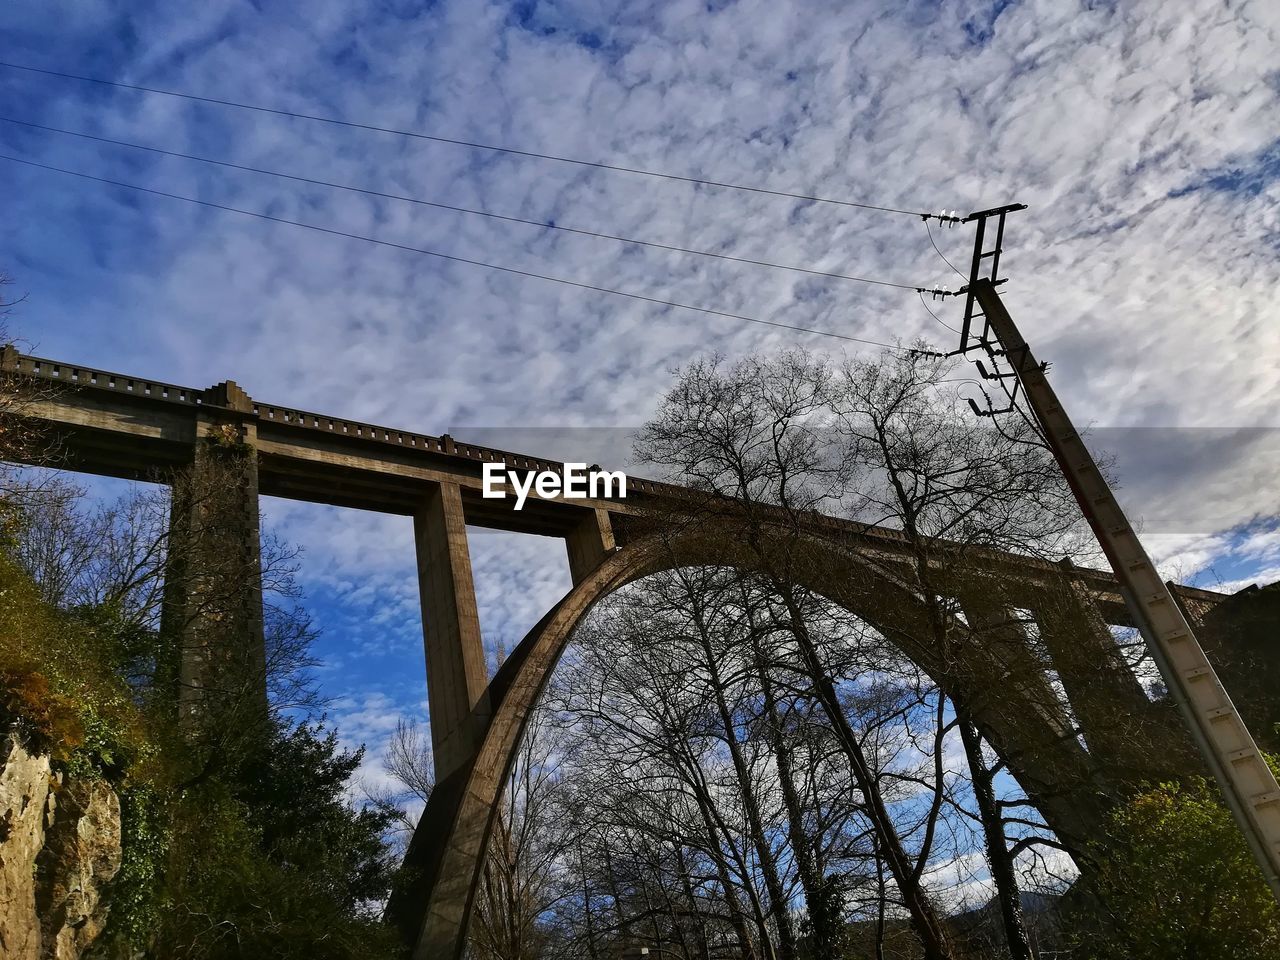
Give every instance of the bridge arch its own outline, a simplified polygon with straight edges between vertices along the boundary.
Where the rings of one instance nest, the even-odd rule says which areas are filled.
[[[416,830],[406,860],[410,880],[392,897],[387,913],[414,947],[414,960],[462,956],[480,873],[501,797],[531,713],[578,626],[597,603],[615,591],[646,576],[682,566],[719,566],[760,571],[760,555],[737,538],[696,528],[674,535],[649,535],[615,550],[585,576],[534,626],[501,666],[488,687],[488,721],[475,756],[438,784]],[[1009,642],[998,655],[991,644],[970,644],[956,661],[943,665],[924,638],[928,636],[923,607],[899,570],[826,539],[773,530],[773,545],[787,550],[793,580],[869,623],[927,672],[948,694],[964,696],[984,734],[1010,762],[1011,769],[1059,835],[1083,837],[1091,833],[1103,811],[1095,789],[1096,764],[1078,741],[1043,672],[1027,656],[1026,644]],[[996,697],[983,696],[983,685],[1015,677],[1019,686]],[[972,616],[982,615],[979,599]]]
[[[792,581],[807,586],[875,626],[951,693],[958,693],[1060,836],[1087,836],[1098,815],[1097,767],[1136,757],[1155,732],[1165,738],[1147,760],[1175,756],[1181,744],[1172,715],[1151,713],[1140,687],[1116,659],[1106,623],[1130,623],[1113,575],[1100,571],[1059,569],[1058,565],[993,549],[968,551],[965,563],[982,583],[967,595],[956,589],[971,623],[982,625],[984,640],[964,647],[959,663],[933,663],[912,582],[910,548],[901,532],[837,518],[695,495],[712,513],[700,530],[659,545],[646,540],[642,518],[654,507],[689,505],[692,491],[630,476],[627,500],[574,501],[533,497],[521,512],[483,496],[483,465],[499,461],[525,470],[560,470],[564,465],[542,458],[285,407],[257,403],[231,380],[200,390],[20,354],[11,345],[0,350],[0,374],[29,382],[31,397],[17,415],[57,438],[68,469],[107,476],[143,478],[174,469],[200,469],[200,448],[209,436],[233,436],[256,451],[253,472],[237,488],[238,503],[231,504],[249,549],[256,540],[258,493],[414,517],[434,754],[441,778],[409,852],[419,876],[393,897],[390,907],[421,957],[455,956],[462,946],[474,875],[488,835],[488,817],[526,718],[578,621],[602,596],[643,575],[675,564],[756,567],[743,534],[746,514],[769,517]],[[575,586],[518,646],[491,684],[486,674],[466,539],[467,525],[565,538]],[[1074,581],[1055,628],[1040,631],[1091,749],[1084,751],[1070,722],[1043,689],[1023,689],[1018,678],[1036,676],[1025,639],[1002,626],[1002,605],[1041,612],[1047,592],[1063,579]],[[1208,591],[1178,586],[1175,596],[1195,617],[1224,598]],[[957,545],[932,542],[929,549],[943,555]],[[432,928],[446,931],[430,943],[425,939]],[[461,903],[456,917],[442,904]]]

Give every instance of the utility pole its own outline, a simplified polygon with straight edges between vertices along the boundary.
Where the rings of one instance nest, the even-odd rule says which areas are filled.
[[[980,223],[968,293],[960,354],[981,347],[996,366],[993,373],[978,365],[984,378],[1003,382],[1015,378],[1007,410],[1014,410],[1020,386],[1044,439],[1054,455],[1114,571],[1136,623],[1207,764],[1213,774],[1274,895],[1280,902],[1280,787],[1209,661],[1177,602],[1138,539],[1104,477],[1045,377],[1046,365],[1037,362],[997,293],[995,275],[1005,214],[1020,205],[972,215]],[[994,256],[982,250],[982,223],[990,215],[998,215],[1000,228]],[[990,277],[979,276],[984,259],[993,261]],[[971,320],[984,320],[982,334],[971,332]],[[1007,411],[981,410],[970,400],[978,415],[993,416]],[[1011,374],[998,371],[1001,356],[1012,366]]]

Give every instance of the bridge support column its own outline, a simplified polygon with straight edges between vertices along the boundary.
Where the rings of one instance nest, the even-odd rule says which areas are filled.
[[[1084,584],[1064,565],[1065,576],[1055,588],[1043,592],[1035,610],[1042,640],[1082,730],[1088,750],[1113,776],[1132,782],[1158,777],[1179,776],[1198,769],[1189,741],[1173,715],[1161,716],[1162,710],[1147,695]]]
[[[487,675],[466,533],[460,486],[451,482],[431,486],[414,518],[416,550],[425,645],[430,722],[436,780],[442,782],[476,755],[490,714]]]
[[[969,633],[962,643],[972,649],[954,664],[969,698],[969,707],[982,732],[1003,757],[1025,791],[1063,842],[1077,849],[1095,834],[1102,824],[1106,809],[1099,801],[1097,765],[1078,740],[1072,718],[1050,682],[1044,660],[1037,654],[1025,619],[994,589],[987,591],[970,591],[960,599]]]
[[[1063,701],[1050,684],[1047,671],[1048,663],[1037,654],[1026,620],[1016,609],[997,600],[966,597],[960,602],[970,629],[970,641],[980,644],[998,664],[1001,675],[990,684],[992,695],[1018,700],[1041,720],[1054,740],[1044,745],[1048,754],[1078,749],[1073,721]]]
[[[588,514],[566,538],[572,584],[577,585],[608,556],[614,552],[615,540],[608,512],[604,509],[596,508]]]
[[[255,423],[250,399],[231,381],[205,391],[206,404],[197,412],[191,464],[173,482],[169,524],[168,558],[161,631],[170,641],[169,675],[175,686],[179,725],[191,734],[208,724],[235,725],[243,729],[265,722],[268,715]]]

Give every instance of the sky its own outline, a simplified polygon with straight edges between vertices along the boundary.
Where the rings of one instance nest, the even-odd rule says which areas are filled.
[[[1002,295],[1074,418],[1116,459],[1122,498],[1170,575],[1227,590],[1280,579],[1280,77],[1280,6],[1272,2],[785,2],[489,2],[127,3],[5,3],[0,16],[6,62],[542,153],[912,210],[975,210],[1015,201],[1029,206],[1009,219]],[[715,351],[731,357],[798,346],[835,355],[856,344],[621,298],[235,215],[4,161],[0,266],[26,298],[10,322],[31,353],[196,388],[233,378],[258,401],[485,443],[498,431],[582,461],[647,419],[682,361]],[[928,287],[960,285],[917,218],[638,176],[147,94],[0,67],[0,116],[318,179],[650,241]],[[953,339],[912,292],[642,248],[174,159],[0,122],[0,153],[169,192],[522,270],[871,340]],[[407,519],[266,499],[263,522],[304,549],[301,578],[322,629],[320,678],[345,740],[370,745],[365,774],[377,780],[379,751],[398,716],[425,716],[425,684],[411,526]],[[487,646],[509,649],[570,584],[562,543],[474,530],[470,541]],[[934,226],[933,241],[955,265],[969,258],[971,231]],[[954,323],[956,301],[929,304]]]

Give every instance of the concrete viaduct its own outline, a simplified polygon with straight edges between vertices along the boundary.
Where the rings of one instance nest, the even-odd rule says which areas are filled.
[[[164,482],[175,471],[200,467],[201,438],[230,435],[257,454],[239,493],[245,536],[257,543],[259,494],[414,517],[436,788],[409,847],[410,882],[394,896],[387,910],[420,960],[460,957],[495,810],[527,719],[577,624],[603,596],[642,576],[678,565],[711,564],[750,568],[759,561],[742,546],[732,503],[674,535],[652,534],[651,508],[690,500],[682,489],[629,476],[626,499],[568,501],[532,493],[523,510],[481,496],[483,464],[502,461],[510,469],[561,471],[562,464],[530,456],[257,402],[231,381],[196,390],[29,356],[5,346],[0,370],[34,387],[20,415],[57,436],[62,468],[99,475]],[[775,528],[780,543],[786,537],[798,580],[872,624],[947,689],[971,704],[985,734],[1060,837],[1093,835],[1103,814],[1100,783],[1119,769],[1138,775],[1186,748],[1171,709],[1149,700],[1119,653],[1108,625],[1130,626],[1130,617],[1111,574],[988,550],[966,550],[967,579],[958,592],[972,642],[957,644],[958,662],[941,663],[928,642],[906,540],[896,531],[814,514]],[[470,525],[564,539],[573,586],[514,649],[491,680],[486,673],[465,526]],[[1219,594],[1180,585],[1176,595],[1196,618],[1225,598]],[[261,609],[245,621],[261,643]]]

